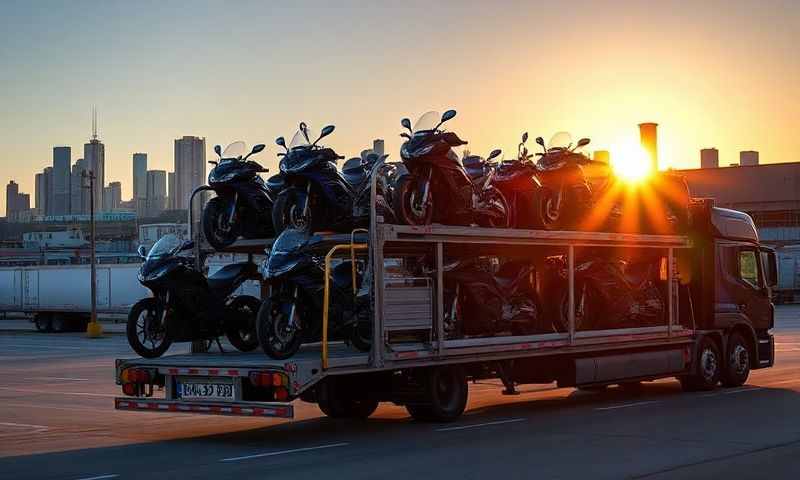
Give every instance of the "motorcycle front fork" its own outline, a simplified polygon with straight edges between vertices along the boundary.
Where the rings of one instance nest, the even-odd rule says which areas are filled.
[[[233,201],[231,202],[229,215],[228,216],[228,226],[233,225],[236,220],[237,207],[238,199],[238,192],[234,192]]]
[[[310,207],[310,198],[311,182],[308,182],[306,190],[306,197],[302,215],[304,219],[308,219],[308,214]]]
[[[293,295],[293,299],[290,312],[290,317],[287,326],[292,330],[298,330],[299,326],[296,321],[296,307],[298,296],[298,288],[299,287],[295,286]]]

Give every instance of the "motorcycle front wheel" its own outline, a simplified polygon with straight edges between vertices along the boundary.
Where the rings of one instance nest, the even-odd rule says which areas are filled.
[[[163,310],[156,298],[145,298],[134,304],[129,313],[126,328],[127,341],[136,353],[145,358],[157,358],[164,354],[171,345],[172,340],[167,327],[165,315],[160,314]]]
[[[253,296],[243,295],[235,298],[228,307],[230,317],[226,318],[225,331],[226,336],[232,345],[241,352],[248,352],[254,350],[259,344],[256,328],[256,317],[261,305],[261,301]]]
[[[488,214],[482,215],[479,221],[479,226],[493,228],[510,228],[511,222],[511,214],[509,205],[505,197],[500,190],[495,187],[489,187],[485,193],[483,201],[487,206]]]
[[[221,250],[226,248],[233,244],[240,235],[240,224],[229,224],[230,207],[222,197],[215,197],[208,201],[202,213],[202,228],[206,239],[211,246],[216,250]]]
[[[416,178],[410,175],[404,175],[399,179],[394,191],[394,198],[395,214],[400,224],[411,225],[431,225],[433,218],[433,213],[435,206],[433,192],[429,190],[427,200],[424,204],[420,204],[418,196],[421,194],[416,190],[417,183]]]
[[[295,187],[290,187],[280,192],[273,206],[272,213],[272,222],[276,237],[287,228],[296,230],[312,232],[315,227],[313,222],[315,216],[311,208],[305,209],[306,204],[310,199],[305,190]]]
[[[256,326],[258,341],[265,353],[271,358],[279,360],[286,359],[294,355],[299,349],[302,343],[302,330],[290,326],[290,313],[292,309],[292,300],[283,301],[279,298],[268,298],[262,304],[257,314]],[[300,312],[295,312],[296,316]]]

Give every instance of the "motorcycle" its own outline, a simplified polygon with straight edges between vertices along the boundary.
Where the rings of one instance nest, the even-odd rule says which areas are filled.
[[[455,260],[443,266],[444,294],[444,322],[445,338],[461,338],[465,336],[492,336],[508,332],[515,335],[532,334],[543,329],[540,323],[544,321],[534,282],[535,269],[530,263],[507,261],[494,265],[493,258],[482,257]]]
[[[179,254],[193,248],[194,242],[181,241],[176,235],[168,235],[157,241],[146,255],[143,245],[139,249],[139,254],[145,259],[137,276],[141,284],[152,291],[153,296],[137,301],[129,312],[126,331],[128,342],[135,352],[146,358],[155,358],[164,354],[172,343],[199,340],[213,340],[224,334],[235,348],[241,351],[251,351],[258,346],[255,328],[255,320],[261,301],[254,297],[245,295],[233,296],[234,291],[246,280],[259,278],[255,263],[247,262],[226,265],[208,278],[201,272],[195,269],[193,259]]]
[[[286,229],[275,241],[262,267],[263,279],[270,282],[270,294],[259,309],[256,323],[259,343],[266,354],[273,359],[287,359],[298,351],[302,343],[318,341],[322,335],[322,320],[324,305],[324,257],[331,245],[321,237],[302,230]],[[329,310],[329,325],[333,337],[346,339],[359,350],[368,351],[372,343],[369,288],[360,288],[363,276],[359,268],[362,262],[342,261],[332,268]]]
[[[455,110],[448,110],[440,118],[438,112],[428,112],[417,121],[413,129],[409,120],[405,118],[400,122],[409,132],[400,134],[406,140],[401,149],[401,158],[409,173],[399,178],[394,190],[393,202],[395,213],[401,223],[412,225],[428,225],[432,223],[463,225],[477,224],[484,227],[504,228],[509,226],[508,205],[502,193],[488,181],[477,183],[472,180],[451,148],[467,144],[454,133],[440,130],[441,125],[456,116]]]
[[[660,262],[650,259],[638,259],[634,262],[620,259],[606,259],[601,255],[588,255],[575,265],[575,292],[574,296],[575,312],[575,331],[587,330],[666,325],[666,304],[665,283],[660,277]],[[554,305],[558,310],[554,315],[558,320],[558,330],[565,333],[569,328],[569,293],[567,284],[568,274],[566,259],[562,257],[550,258],[548,269],[555,278],[549,289],[552,293],[551,298],[557,299]]]
[[[220,160],[208,162],[214,166],[208,176],[208,183],[217,195],[206,203],[202,216],[202,228],[208,242],[215,250],[221,250],[231,245],[241,235],[247,238],[264,238],[272,236],[271,213],[274,199],[282,187],[280,179],[277,175],[266,182],[257,174],[269,171],[248,157],[265,149],[263,144],[256,145],[249,154],[245,155],[246,147],[243,141],[231,143],[223,152],[218,144],[214,148]]]
[[[500,190],[508,201],[509,205],[510,226],[514,228],[529,229],[544,229],[545,222],[540,204],[540,191],[542,184],[538,176],[540,171],[532,159],[533,155],[529,153],[525,144],[528,138],[528,132],[522,134],[522,140],[518,147],[518,154],[516,159],[506,161],[499,165],[493,179],[493,185]]]
[[[311,143],[309,129],[305,123],[301,123],[288,148],[283,137],[276,138],[276,143],[286,150],[281,153],[280,170],[287,186],[277,197],[272,213],[272,221],[276,236],[288,228],[312,232],[323,229],[348,232],[356,228],[365,228],[369,225],[371,179],[388,156],[369,156],[357,165],[351,164],[341,172],[336,167],[337,160],[344,159],[331,149],[319,146],[318,142],[333,132],[335,127],[331,125],[324,127],[316,140]]]

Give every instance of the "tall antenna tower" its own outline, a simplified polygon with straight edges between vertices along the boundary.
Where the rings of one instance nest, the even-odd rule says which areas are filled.
[[[97,113],[96,108],[94,105],[92,108],[92,140],[97,140]]]

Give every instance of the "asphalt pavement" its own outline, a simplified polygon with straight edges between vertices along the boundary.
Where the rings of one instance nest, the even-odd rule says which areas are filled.
[[[295,421],[114,411],[112,399],[121,393],[114,383],[114,359],[133,355],[121,334],[90,340],[79,334],[44,334],[0,329],[0,479],[63,479],[196,478],[201,479],[246,478],[443,478],[473,479],[496,478],[649,478],[741,478],[800,479],[800,306],[779,306],[775,325],[777,366],[753,372],[745,387],[686,394],[672,378],[645,384],[636,392],[613,387],[600,393],[550,386],[522,386],[520,396],[504,396],[497,381],[471,385],[468,411],[457,423],[443,425],[414,422],[402,407],[384,405],[366,422],[326,419],[314,405],[297,402]],[[188,352],[188,344],[173,346],[171,353]]]

